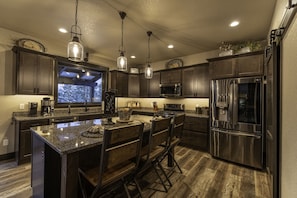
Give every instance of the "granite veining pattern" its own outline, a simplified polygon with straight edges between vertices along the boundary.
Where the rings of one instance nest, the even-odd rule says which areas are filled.
[[[118,117],[113,117],[112,120],[115,124],[113,125],[105,125],[107,119],[98,119],[72,122],[55,124],[42,126],[32,127],[31,131],[36,134],[47,144],[61,155],[81,150],[98,145],[102,144],[103,137],[85,137],[81,134],[86,131],[91,127],[96,125],[98,126],[102,126],[103,129],[108,127],[112,127],[137,124],[141,122],[144,123],[144,131],[150,130],[151,124],[150,125],[151,116],[135,115],[131,115],[131,122],[125,123],[121,123],[117,122]]]

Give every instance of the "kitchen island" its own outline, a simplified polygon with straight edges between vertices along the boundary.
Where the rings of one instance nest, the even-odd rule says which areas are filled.
[[[103,131],[105,127],[111,127],[126,124],[132,125],[140,122],[144,123],[144,131],[149,131],[151,127],[150,121],[153,116],[135,115],[131,115],[131,122],[125,123],[118,122],[119,117],[113,117],[112,121],[116,124],[112,125],[107,125],[107,119],[100,119],[72,122],[33,127],[31,128],[32,134],[32,183],[33,197],[60,197],[64,198],[69,197],[74,198],[79,196],[78,173],[78,167],[89,167],[99,162],[99,156],[103,138],[100,134],[96,137],[92,137],[86,133],[90,127],[99,126]]]

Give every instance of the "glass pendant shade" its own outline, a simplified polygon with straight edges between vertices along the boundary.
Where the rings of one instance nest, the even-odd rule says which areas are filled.
[[[76,36],[74,36],[72,41],[68,43],[67,54],[69,60],[77,62],[82,62],[84,59],[84,49],[82,45],[79,41],[79,38]]]
[[[145,74],[145,78],[147,79],[151,79],[153,76],[153,70],[150,66],[149,64],[145,69],[144,74]]]
[[[125,71],[127,71],[127,59],[124,55],[124,53],[121,53],[119,57],[117,59],[117,66],[118,70]]]

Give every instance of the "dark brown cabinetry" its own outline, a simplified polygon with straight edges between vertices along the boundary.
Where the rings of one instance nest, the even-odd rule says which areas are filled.
[[[208,118],[192,116],[186,116],[185,118],[183,134],[182,141],[182,145],[191,147],[204,151],[208,151],[209,149],[209,120]]]
[[[139,82],[140,91],[139,89],[140,93],[140,97],[149,97],[149,84],[150,80],[146,79],[144,74],[139,74],[139,80],[140,84]]]
[[[129,74],[128,77],[128,97],[139,97],[140,93],[139,79],[139,75],[137,74]]]
[[[144,75],[145,74],[139,74],[140,82],[140,97],[160,97],[160,72],[154,72],[153,77],[152,79],[146,79]]]
[[[160,72],[154,72],[153,77],[153,78],[149,80],[149,97],[160,97]]]
[[[191,66],[193,67],[184,68],[182,71],[182,80],[183,78],[182,85],[183,86],[182,95],[185,97],[209,97],[209,68],[208,64],[201,64],[203,65]]]
[[[17,68],[17,94],[25,94],[48,95],[52,95],[53,87],[53,79],[54,59],[50,57],[42,55],[27,52],[23,51],[18,51]]]
[[[236,55],[227,57],[222,57],[211,59],[208,60],[210,65],[210,74],[212,79],[224,78],[235,77],[241,77],[248,76],[263,75],[263,70],[264,66],[263,61],[263,53],[264,52],[260,51],[258,52],[254,52],[240,55]]]
[[[161,77],[160,83],[163,84],[170,84],[181,83],[181,69],[175,69],[171,70],[161,71],[160,75],[161,75],[160,79]]]
[[[127,97],[128,95],[128,74],[124,72],[114,70],[114,71],[109,72],[111,73],[111,89],[115,90],[116,94],[116,96],[123,97]]]
[[[20,121],[16,123],[16,155],[17,163],[20,164],[25,163],[30,161],[31,155],[31,134],[30,127],[45,125],[47,125],[49,124],[49,120],[47,119],[43,119],[39,120],[21,121]]]

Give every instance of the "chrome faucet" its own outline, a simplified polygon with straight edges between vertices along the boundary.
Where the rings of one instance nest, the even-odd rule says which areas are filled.
[[[85,106],[85,112],[89,111],[88,110],[87,104],[87,100],[86,99],[84,104]]]

